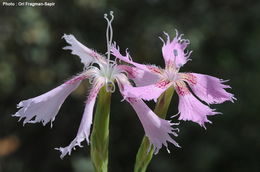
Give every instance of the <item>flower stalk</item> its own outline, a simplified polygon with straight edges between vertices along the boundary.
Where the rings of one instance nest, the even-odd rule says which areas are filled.
[[[149,140],[145,135],[142,140],[142,142],[137,153],[134,170],[134,172],[145,172],[153,156],[154,152],[154,148],[152,147],[150,148],[150,144]],[[174,93],[174,87],[170,87],[159,97],[154,110],[155,114],[157,114],[160,118],[165,119],[172,97]]]
[[[111,92],[107,92],[105,86],[103,86],[100,90],[98,98],[97,106],[96,111],[94,117],[94,122],[90,141],[91,153],[90,152],[92,162],[95,170],[97,172],[107,172],[108,170],[108,156],[109,136],[109,122],[110,110],[111,96]]]

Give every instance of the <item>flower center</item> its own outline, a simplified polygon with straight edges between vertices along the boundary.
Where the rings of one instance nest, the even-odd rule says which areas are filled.
[[[171,68],[167,68],[169,69],[164,70],[163,74],[163,78],[169,80],[170,81],[174,81],[174,82],[179,79],[178,74],[179,70],[177,69]]]
[[[115,90],[115,86],[114,82],[116,75],[120,74],[121,73],[116,64],[114,63],[108,63],[104,64],[100,65],[102,64],[100,64],[99,76],[103,78],[105,82],[106,90],[108,92],[114,92]]]

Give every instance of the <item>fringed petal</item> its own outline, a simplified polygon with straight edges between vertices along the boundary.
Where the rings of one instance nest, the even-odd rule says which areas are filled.
[[[154,84],[146,86],[138,87],[133,87],[129,85],[125,85],[122,94],[125,96],[123,97],[137,98],[139,99],[148,100],[148,101],[153,99],[156,103],[158,97],[172,85],[170,81],[164,80],[162,80]]]
[[[147,66],[149,65],[138,64],[140,63],[133,62],[131,57],[128,51],[126,49],[126,54],[124,57],[120,52],[119,46],[115,46],[117,45],[114,43],[111,48],[111,54],[115,56],[116,58],[125,62],[131,64],[140,69],[151,72],[151,71]]]
[[[26,100],[21,101],[17,106],[18,108],[22,108],[12,116],[19,117],[20,117],[19,121],[20,120],[24,118],[23,124],[30,123],[42,122],[44,126],[45,125],[49,122],[51,122],[51,127],[54,120],[61,106],[69,94],[77,88],[84,77],[80,76],[78,76],[74,78],[61,85],[50,91],[37,97]]]
[[[154,154],[157,154],[163,145],[166,147],[169,153],[167,141],[173,144],[177,147],[180,147],[176,141],[172,139],[171,135],[175,136],[179,136],[177,135],[178,129],[176,128],[172,128],[173,125],[177,125],[175,123],[171,123],[171,122],[160,118],[141,100],[131,98],[127,98],[129,99],[126,99],[132,106],[136,112],[140,120],[145,131],[145,135],[148,137],[151,144],[154,148],[155,149]]]
[[[69,50],[73,51],[71,53],[80,57],[81,61],[85,66],[86,67],[90,65],[90,63],[97,61],[104,61],[105,59],[99,54],[93,50],[90,49],[82,44],[78,41],[77,40],[72,34],[68,35],[64,34],[62,38],[64,38],[69,45],[70,43],[70,46],[67,46],[62,49]]]
[[[97,84],[95,84],[93,88],[92,88],[88,97],[81,122],[77,134],[76,138],[71,142],[69,146],[65,147],[55,148],[55,149],[60,151],[61,153],[60,157],[61,159],[68,154],[69,156],[71,153],[72,149],[75,149],[76,147],[77,146],[82,147],[81,142],[85,140],[86,140],[89,145],[89,137],[91,125],[92,124],[93,110],[97,95],[99,91],[103,84],[99,83]]]
[[[186,121],[187,120],[192,121],[197,123],[201,126],[205,128],[205,122],[207,122],[211,123],[212,122],[207,119],[208,114],[209,115],[221,114],[219,112],[215,112],[215,109],[212,109],[210,108],[206,105],[201,102],[189,92],[188,88],[186,87],[184,83],[180,83],[182,84],[177,84],[176,89],[177,92],[179,96],[179,103],[178,107],[180,115],[178,120],[182,120]]]
[[[175,68],[179,68],[185,64],[189,59],[189,57],[191,53],[191,51],[189,52],[185,52],[185,50],[188,44],[190,43],[188,39],[182,39],[183,34],[179,35],[178,34],[177,29],[175,38],[171,41],[169,36],[167,33],[163,33],[167,36],[167,40],[165,41],[161,38],[160,38],[163,42],[162,52],[165,62],[166,67],[170,67],[174,66]]]
[[[225,81],[218,78],[212,76],[194,73],[187,73],[182,75],[186,76],[185,77],[185,79],[191,88],[194,93],[202,100],[209,104],[217,104],[222,103],[226,101],[229,101],[234,102],[236,99],[233,94],[229,93],[224,89],[228,88],[232,88],[228,85],[222,84],[227,81]]]
[[[118,68],[127,73],[128,78],[132,80],[133,80],[137,87],[138,86],[142,86],[149,85],[155,83],[159,80],[160,76],[158,74],[151,72],[147,72],[149,71],[142,70],[138,68],[126,65],[118,65]]]

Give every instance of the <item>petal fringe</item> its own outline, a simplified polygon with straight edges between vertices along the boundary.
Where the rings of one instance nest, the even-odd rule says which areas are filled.
[[[70,46],[67,46],[62,49],[69,50],[73,51],[71,53],[80,57],[81,61],[85,66],[86,67],[90,65],[90,63],[97,61],[105,61],[104,57],[103,57],[99,54],[93,50],[90,49],[79,42],[72,34],[68,35],[64,34],[62,38],[64,38],[69,45],[70,43]]]
[[[171,42],[170,37],[167,33],[164,32],[167,38],[167,40],[165,41],[161,38],[160,38],[163,42],[162,52],[165,62],[166,67],[169,67],[174,66],[175,68],[179,68],[185,64],[189,59],[189,57],[192,51],[188,52],[185,52],[185,50],[187,46],[190,43],[188,39],[182,39],[183,34],[179,35],[178,34],[177,29],[176,31],[176,35],[175,37]]]
[[[177,132],[175,132],[179,130],[171,127],[176,124],[171,122],[160,118],[141,100],[139,99],[127,98],[129,99],[126,99],[132,106],[136,112],[140,120],[145,131],[145,135],[148,137],[151,144],[154,148],[155,149],[154,154],[157,154],[162,147],[163,144],[166,148],[169,153],[167,141],[173,144],[177,147],[180,147],[176,141],[172,139],[171,135],[176,136],[178,136]]]
[[[199,124],[201,126],[205,128],[205,122],[207,122],[211,123],[212,122],[207,119],[208,114],[209,115],[221,114],[219,112],[215,112],[215,109],[212,109],[210,108],[206,105],[201,102],[196,98],[189,92],[185,92],[183,95],[183,92],[179,92],[177,88],[177,92],[179,96],[179,103],[178,107],[180,115],[178,120],[182,120],[186,121],[187,120],[192,121]]]
[[[224,89],[229,88],[231,87],[222,83],[226,82],[218,78],[212,76],[195,73],[189,73],[185,75],[190,75],[194,76],[190,78],[194,78],[195,82],[192,82],[188,80],[187,81],[193,92],[202,100],[209,104],[218,104],[228,101],[234,102],[236,99],[233,94],[229,93]]]
[[[85,140],[86,140],[89,145],[89,136],[92,122],[93,114],[93,110],[97,95],[100,89],[103,85],[103,83],[97,83],[96,85],[95,83],[89,94],[86,104],[81,122],[75,139],[66,147],[55,148],[55,149],[60,151],[61,153],[60,158],[63,159],[67,154],[70,155],[73,148],[75,151],[76,147],[77,146],[82,147],[81,142]]]
[[[45,125],[49,122],[51,122],[51,127],[54,120],[61,106],[70,93],[76,89],[79,85],[82,79],[78,79],[79,77],[77,76],[52,90],[48,92],[37,97],[22,101],[17,105],[18,108],[22,108],[12,116],[19,117],[20,117],[19,121],[24,118],[23,124],[30,123],[42,122],[44,126]]]

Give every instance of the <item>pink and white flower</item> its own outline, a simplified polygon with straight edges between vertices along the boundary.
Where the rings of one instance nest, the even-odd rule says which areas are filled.
[[[111,52],[115,57],[128,63],[133,65],[135,67],[128,66],[124,67],[126,72],[128,73],[128,77],[136,83],[137,88],[130,85],[125,87],[124,92],[125,97],[131,98],[132,97],[139,98],[145,100],[156,100],[167,89],[172,86],[174,87],[179,97],[179,120],[189,120],[197,123],[205,128],[205,122],[210,122],[207,118],[207,116],[217,114],[217,112],[196,98],[190,91],[187,86],[187,83],[197,97],[208,104],[218,104],[227,101],[232,101],[236,99],[233,94],[227,92],[225,89],[231,87],[223,83],[227,81],[207,75],[194,73],[185,73],[179,72],[180,68],[190,60],[191,51],[184,52],[189,43],[188,39],[182,39],[183,34],[178,35],[177,29],[175,38],[171,41],[168,34],[164,33],[167,37],[166,43],[162,38],[160,38],[163,42],[162,53],[165,63],[165,69],[163,69],[154,65],[144,65],[133,62],[127,50],[125,56],[121,54],[118,46],[114,42]]]
[[[81,142],[85,140],[89,143],[89,136],[92,122],[94,105],[98,94],[101,87],[105,86],[107,92],[115,92],[115,82],[119,85],[120,91],[124,98],[125,96],[125,88],[131,87],[131,84],[125,74],[126,69],[127,67],[123,65],[117,65],[116,62],[110,59],[110,52],[112,40],[112,27],[111,25],[113,18],[112,12],[111,14],[112,19],[110,21],[105,14],[105,18],[108,22],[107,33],[107,57],[104,56],[88,48],[82,44],[72,35],[64,35],[63,37],[69,45],[64,48],[72,51],[71,53],[80,57],[81,61],[84,65],[84,71],[61,85],[50,91],[37,97],[22,101],[18,105],[19,110],[12,116],[20,117],[20,120],[24,119],[23,124],[41,122],[45,125],[49,122],[52,124],[61,106],[70,93],[76,89],[83,80],[88,79],[92,85],[87,99],[85,108],[78,132],[74,140],[66,147],[55,148],[61,152],[61,158],[68,154],[70,155],[72,150],[77,146],[82,147]],[[135,110],[142,124],[146,134],[157,153],[164,144],[167,148],[167,140],[177,146],[179,145],[171,138],[171,135],[176,136],[178,130],[171,127],[176,124],[158,117],[140,98],[134,96],[130,98],[125,98]],[[146,75],[145,72],[138,71],[144,75]],[[151,75],[148,72],[147,75]]]

